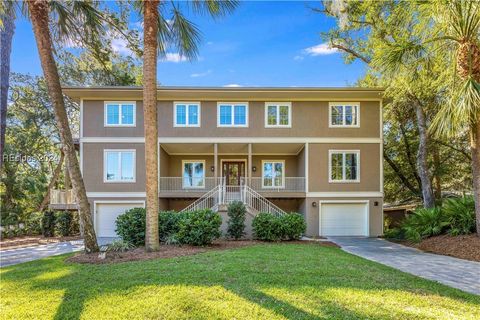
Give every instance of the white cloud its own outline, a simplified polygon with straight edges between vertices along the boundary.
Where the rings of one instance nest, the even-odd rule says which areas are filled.
[[[242,87],[242,85],[234,83],[230,84],[227,84],[222,87]]]
[[[206,72],[198,73],[193,73],[189,76],[193,78],[199,77],[203,77],[208,75],[212,73],[212,70],[207,70]]]
[[[331,48],[328,43],[323,43],[318,45],[310,47],[309,47],[303,50],[303,53],[307,55],[313,56],[326,55],[334,54],[338,52],[339,51],[335,48]]]
[[[129,56],[133,55],[133,54],[132,50],[127,47],[127,42],[124,38],[120,37],[118,38],[116,38],[112,39],[111,43],[113,51],[114,51],[122,55]]]
[[[167,62],[172,62],[176,63],[183,62],[187,61],[187,57],[184,56],[179,54],[180,53],[166,53],[165,57],[162,60],[162,61]]]

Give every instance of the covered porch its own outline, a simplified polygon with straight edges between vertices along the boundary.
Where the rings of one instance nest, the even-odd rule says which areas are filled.
[[[161,143],[159,155],[160,169],[159,179],[160,191],[160,197],[198,197],[214,188],[223,181],[230,186],[235,186],[244,183],[265,197],[286,198],[304,197],[306,192],[305,171],[306,166],[305,143],[186,143]]]

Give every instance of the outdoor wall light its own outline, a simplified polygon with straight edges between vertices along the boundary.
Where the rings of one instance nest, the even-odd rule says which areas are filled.
[[[257,169],[256,166],[253,166],[252,169],[253,172],[256,172]]]
[[[379,202],[378,201],[374,201],[374,206],[378,206],[379,204]]]
[[[211,166],[211,172],[214,172],[215,171],[215,167],[213,166]]]
[[[317,203],[316,202],[312,202],[312,207],[317,207]]]

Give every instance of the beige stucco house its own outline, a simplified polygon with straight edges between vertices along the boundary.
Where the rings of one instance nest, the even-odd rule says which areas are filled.
[[[360,88],[223,88],[159,87],[158,94],[159,197],[161,210],[210,207],[219,211],[228,201],[237,200],[245,202],[252,216],[262,210],[278,214],[293,211],[302,213],[307,221],[307,236],[349,235],[356,236],[380,236],[383,229],[382,206],[383,200],[382,135],[382,90]],[[145,205],[144,136],[142,101],[142,87],[68,87],[63,90],[70,97],[79,101],[81,109],[80,146],[80,161],[97,235],[102,238],[115,236],[115,218],[129,208]]]

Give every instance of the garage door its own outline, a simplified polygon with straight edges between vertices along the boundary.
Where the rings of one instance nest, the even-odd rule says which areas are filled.
[[[134,202],[132,203],[97,203],[96,206],[95,222],[96,230],[95,230],[98,237],[117,237],[115,230],[116,225],[115,224],[116,219],[119,215],[132,208],[139,207],[144,207],[144,203]]]
[[[324,236],[368,236],[368,214],[367,203],[323,203],[320,207],[320,233]]]

